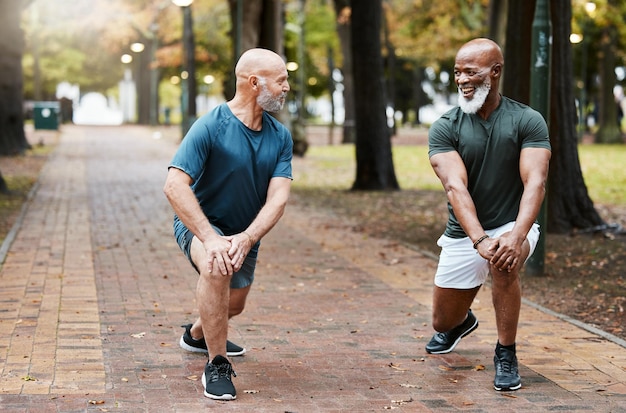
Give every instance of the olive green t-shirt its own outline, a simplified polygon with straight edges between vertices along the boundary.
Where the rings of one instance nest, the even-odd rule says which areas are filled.
[[[506,97],[502,97],[500,104],[486,121],[477,115],[464,113],[458,106],[443,114],[429,129],[429,157],[439,153],[458,151],[467,169],[468,181],[468,189],[476,208],[479,220],[485,230],[496,228],[516,219],[523,190],[519,169],[520,150],[531,147],[551,149],[547,125],[541,114],[529,107]],[[444,234],[455,239],[467,236],[458,221],[450,204],[448,203],[449,217]]]

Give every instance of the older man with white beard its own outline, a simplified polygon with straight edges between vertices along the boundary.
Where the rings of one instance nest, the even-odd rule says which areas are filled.
[[[522,386],[517,363],[515,343],[521,304],[520,270],[535,248],[539,235],[539,227],[536,221],[544,195],[551,152],[547,126],[542,116],[531,108],[501,95],[498,90],[504,64],[501,48],[491,40],[481,38],[470,41],[461,47],[455,58],[454,76],[458,89],[458,107],[447,112],[433,124],[429,132],[429,154],[431,165],[441,181],[447,195],[449,216],[445,231],[437,243],[442,249],[434,281],[433,304],[433,327],[437,332],[426,346],[426,352],[433,354],[444,354],[452,351],[462,338],[476,329],[479,323],[470,308],[477,293],[490,273],[492,284],[492,299],[496,317],[497,337],[494,359],[495,374],[494,385],[495,390],[517,390]]]

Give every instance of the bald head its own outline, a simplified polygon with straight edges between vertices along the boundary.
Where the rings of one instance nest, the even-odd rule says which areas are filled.
[[[491,40],[486,38],[477,38],[465,43],[459,50],[456,57],[456,61],[461,60],[471,59],[484,66],[491,66],[495,64],[504,65],[504,60],[502,52],[498,44]]]
[[[258,48],[248,50],[242,54],[235,68],[235,74],[238,81],[245,81],[252,75],[263,76],[267,76],[278,71],[286,71],[285,64],[282,58],[277,54],[270,50]]]

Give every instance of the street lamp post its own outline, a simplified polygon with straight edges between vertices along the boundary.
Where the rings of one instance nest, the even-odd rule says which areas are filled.
[[[172,0],[173,3],[181,8],[183,12],[183,41],[184,49],[183,72],[187,73],[183,77],[182,119],[183,138],[196,118],[196,104],[197,86],[195,72],[195,44],[193,32],[193,24],[191,8],[192,0]]]
[[[531,82],[530,105],[542,115],[547,123],[549,122],[550,84],[551,56],[550,42],[551,32],[551,25],[549,15],[549,0],[538,0],[535,7],[535,13],[532,26],[531,63]],[[534,253],[529,257],[526,269],[528,275],[543,275],[545,263],[545,244],[547,224],[547,204],[544,198],[538,217],[538,221],[542,230]]]

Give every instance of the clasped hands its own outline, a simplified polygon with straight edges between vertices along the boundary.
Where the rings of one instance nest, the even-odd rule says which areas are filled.
[[[207,264],[209,273],[213,273],[216,268],[222,276],[230,275],[240,270],[246,257],[253,245],[251,237],[244,232],[229,236],[218,236],[212,237],[203,243],[206,253]]]
[[[510,232],[497,238],[488,238],[477,246],[477,250],[481,256],[489,261],[489,263],[502,272],[513,272],[520,263],[520,259],[522,248],[523,238],[521,241],[514,238]]]

